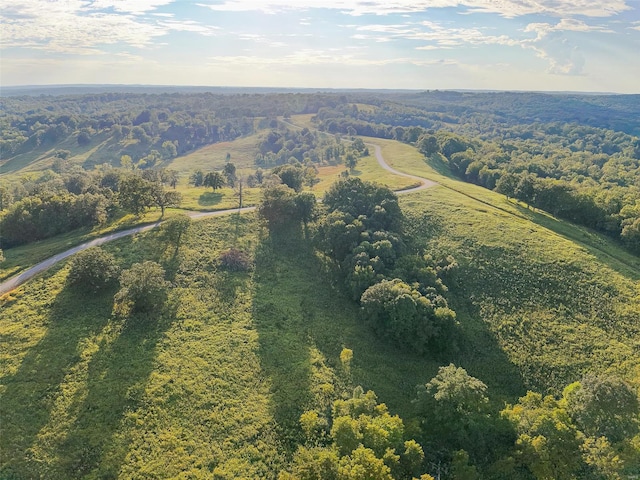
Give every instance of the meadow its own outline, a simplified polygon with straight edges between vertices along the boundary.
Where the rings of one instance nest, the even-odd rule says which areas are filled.
[[[411,424],[415,386],[427,382],[440,366],[453,362],[486,383],[496,408],[515,400],[529,389],[554,394],[586,372],[614,372],[639,385],[640,268],[620,249],[602,237],[507,201],[504,197],[442,175],[410,146],[377,140],[383,145],[385,158],[395,167],[436,180],[442,185],[401,197],[410,247],[440,257],[452,254],[460,265],[456,283],[450,286],[448,298],[460,321],[460,337],[444,354],[419,356],[400,350],[377,337],[361,322],[357,305],[343,292],[301,232],[289,238],[270,238],[253,214],[194,221],[176,255],[158,230],[105,245],[123,267],[148,259],[162,263],[173,286],[166,308],[153,317],[139,315],[124,319],[112,314],[114,289],[88,297],[67,284],[68,261],[1,298],[0,333],[5,347],[0,357],[0,416],[5,419],[0,444],[0,477],[9,478],[273,478],[284,467],[303,436],[297,418],[309,408],[324,408],[355,384],[376,391],[380,400]],[[249,252],[253,266],[250,272],[231,273],[220,268],[216,259],[231,246]],[[342,368],[338,357],[343,347],[353,349],[354,359],[349,373]]]

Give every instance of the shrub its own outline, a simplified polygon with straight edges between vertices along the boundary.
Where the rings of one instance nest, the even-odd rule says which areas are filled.
[[[76,254],[73,258],[67,281],[72,285],[89,290],[97,291],[110,285],[118,278],[119,269],[114,256],[98,247],[92,247]]]
[[[241,250],[235,248],[231,248],[221,254],[218,260],[221,267],[226,270],[236,272],[245,272],[251,270],[251,260],[248,254]]]
[[[133,264],[130,269],[123,271],[120,277],[120,290],[115,294],[114,300],[116,313],[127,314],[131,312],[148,312],[157,309],[163,305],[166,300],[169,283],[164,277],[165,273],[164,269],[158,264],[152,261],[144,261],[146,262]]]

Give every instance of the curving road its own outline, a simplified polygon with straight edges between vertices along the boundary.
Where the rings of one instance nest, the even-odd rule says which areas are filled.
[[[374,147],[375,155],[379,165],[384,169],[396,175],[412,179],[420,182],[420,185],[406,189],[398,190],[396,191],[397,195],[411,193],[435,186],[438,183],[421,177],[404,173],[396,170],[386,163],[382,155],[381,147],[378,145],[369,143],[366,145]]]
[[[65,259],[74,254],[91,247],[98,246],[111,241],[155,228],[163,222],[157,222],[153,224],[133,228],[106,235],[92,240],[55,255],[44,261],[39,263],[17,275],[8,279],[0,284],[0,295],[7,293],[24,283],[36,275],[46,270],[55,264]],[[437,183],[418,176],[407,174],[394,169],[386,163],[382,155],[381,146],[374,144],[366,144],[373,147],[377,161],[382,168],[396,175],[413,179],[420,182],[418,186],[396,191],[397,194],[403,194],[412,193],[437,185]],[[191,212],[187,213],[188,216],[195,219],[199,218],[219,216],[237,212],[247,212],[255,210],[256,207],[245,207],[240,209],[237,208],[210,212]]]

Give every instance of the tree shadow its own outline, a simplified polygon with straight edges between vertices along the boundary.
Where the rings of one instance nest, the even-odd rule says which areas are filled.
[[[95,336],[105,327],[111,316],[113,290],[96,295],[85,295],[66,287],[54,299],[48,315],[48,330],[37,345],[30,349],[15,374],[2,380],[6,387],[0,402],[0,414],[3,432],[0,436],[0,450],[7,464],[3,473],[15,469],[19,478],[40,477],[33,469],[37,467],[29,459],[29,449],[34,445],[39,431],[51,420],[50,415],[55,399],[60,393],[60,387],[67,373],[79,360],[78,346],[82,340]],[[71,317],[74,323],[68,322]]]
[[[259,335],[259,352],[263,370],[271,382],[272,404],[273,415],[278,427],[279,438],[287,451],[292,452],[302,439],[298,419],[311,399],[310,388],[311,369],[309,355],[309,343],[306,333],[305,323],[310,312],[301,309],[301,302],[305,294],[299,290],[299,285],[295,280],[299,262],[304,262],[307,251],[299,241],[279,242],[269,238],[257,247],[255,257],[255,287],[253,309],[255,325]]]
[[[259,334],[263,367],[273,383],[274,415],[280,426],[293,432],[286,439],[291,446],[299,433],[298,416],[306,408],[314,408],[311,389],[313,371],[309,363],[309,346],[315,345],[326,359],[327,365],[339,372],[341,368],[339,357],[343,346],[352,349],[354,353],[351,375],[352,386],[359,385],[375,391],[381,402],[386,402],[391,410],[407,419],[414,415],[412,403],[417,385],[426,383],[437,373],[438,367],[452,362],[489,384],[489,394],[500,406],[504,400],[513,401],[526,392],[519,369],[510,360],[477,310],[471,310],[463,297],[454,305],[462,321],[457,339],[458,348],[446,348],[420,356],[376,335],[362,319],[359,306],[343,292],[341,280],[330,271],[309,245],[302,241],[300,246],[266,241],[259,247],[256,258],[254,313]],[[336,397],[344,392],[335,391]]]
[[[219,204],[222,200],[223,196],[222,193],[212,192],[204,192],[198,199],[198,204],[202,206],[211,206]]]
[[[65,478],[76,478],[91,474],[99,478],[116,478],[126,455],[129,439],[116,436],[126,413],[136,409],[143,397],[146,383],[153,369],[157,345],[175,317],[176,305],[167,305],[165,309],[155,313],[135,314],[126,319],[122,330],[113,343],[101,346],[100,351],[94,355],[89,365],[87,384],[88,394],[81,404],[76,406],[77,414],[75,421],[68,431],[65,439],[59,447],[60,471]]]
[[[156,321],[145,321],[139,316],[116,322],[112,316],[112,300],[115,289],[98,294],[87,294],[67,286],[55,298],[49,314],[49,327],[44,337],[25,357],[16,373],[4,381],[6,388],[1,398],[0,415],[3,421],[0,443],[3,460],[0,478],[79,478],[97,470],[101,472],[97,478],[116,478],[128,446],[115,437],[125,412],[136,408],[144,389],[144,385],[153,367],[155,347],[174,317],[173,308],[167,308]],[[85,342],[91,342],[106,328],[115,329],[117,336],[111,343],[103,339],[89,361],[85,385],[68,385],[64,378],[81,362]],[[54,408],[61,398],[65,404],[65,414],[74,421],[69,426],[59,423],[65,420],[52,417]],[[58,432],[43,438],[39,437],[44,428]],[[47,451],[42,459],[43,448]]]

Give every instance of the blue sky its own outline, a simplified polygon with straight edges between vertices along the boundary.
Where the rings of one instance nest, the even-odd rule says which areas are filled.
[[[343,88],[470,89],[621,92],[640,93],[640,0],[375,0],[355,1],[333,0],[316,1],[302,0],[0,0],[1,85],[86,84],[133,84]]]

